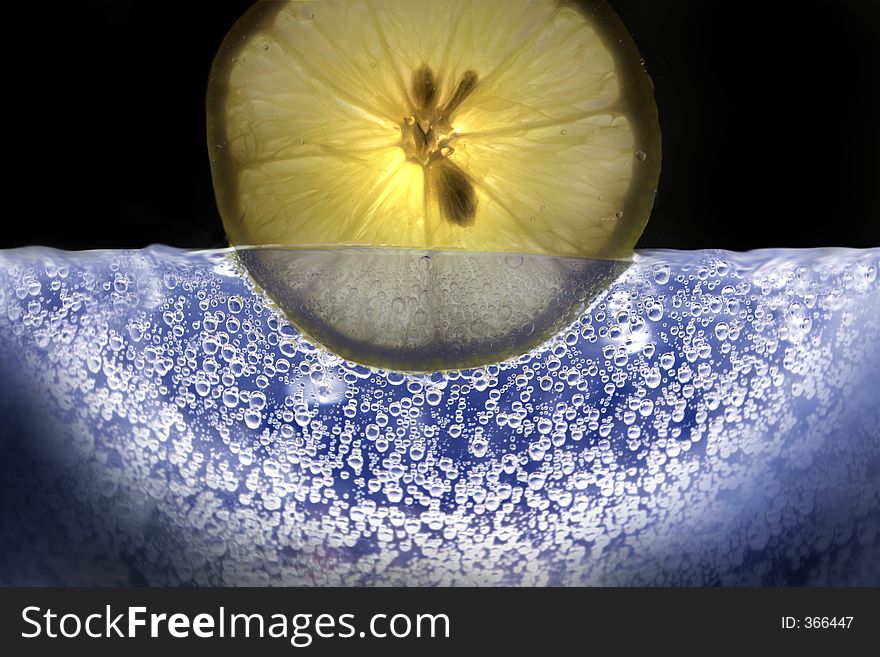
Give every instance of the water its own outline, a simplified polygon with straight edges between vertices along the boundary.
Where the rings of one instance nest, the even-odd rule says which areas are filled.
[[[156,247],[140,251],[66,252],[31,248],[0,253],[0,358],[3,467],[0,476],[0,581],[5,584],[396,584],[483,585],[880,584],[880,280],[880,250],[646,252],[573,322],[530,353],[484,368],[418,374],[373,370],[344,360],[304,339],[240,273],[231,251],[191,253]]]

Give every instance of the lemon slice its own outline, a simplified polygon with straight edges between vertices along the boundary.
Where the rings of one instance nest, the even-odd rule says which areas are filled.
[[[472,367],[519,355],[561,329],[622,271],[650,212],[659,175],[660,135],[650,81],[627,31],[604,2],[465,0],[336,0],[320,2],[259,2],[232,28],[215,60],[207,97],[209,143],[215,191],[227,234],[250,275],[305,334],[348,359],[374,366],[414,371]]]
[[[266,249],[244,250],[239,253],[248,271],[304,333],[348,360],[386,369],[426,372],[479,366],[520,355],[565,328],[579,312],[629,266],[623,261],[536,255],[453,251],[421,251],[406,249],[349,248],[345,249]]]
[[[627,257],[646,223],[659,174],[660,134],[650,83],[630,36],[604,2],[456,0],[337,0],[320,2],[259,2],[232,28],[215,61],[207,98],[209,143],[216,193],[229,240],[235,245],[354,246],[530,253],[601,258]]]

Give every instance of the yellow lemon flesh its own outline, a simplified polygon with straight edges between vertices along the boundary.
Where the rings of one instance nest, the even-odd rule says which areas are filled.
[[[416,370],[477,365],[517,353],[558,329],[622,268],[648,218],[659,174],[660,134],[650,82],[628,33],[604,2],[449,0],[338,0],[319,2],[259,2],[231,29],[215,61],[208,92],[208,134],[216,196],[228,237],[235,246],[285,247],[241,252],[248,271],[301,329],[347,358],[374,365]],[[524,255],[511,268],[509,253]]]

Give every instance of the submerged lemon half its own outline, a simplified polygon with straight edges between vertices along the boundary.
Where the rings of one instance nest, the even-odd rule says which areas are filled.
[[[259,2],[231,29],[215,61],[208,92],[208,131],[215,190],[228,237],[233,245],[285,247],[241,252],[247,269],[300,328],[351,360],[403,369],[471,366],[520,352],[571,319],[572,313],[625,266],[614,260],[628,257],[648,218],[659,174],[660,134],[650,81],[628,33],[604,2],[473,0],[331,0],[315,2]],[[510,267],[509,253],[542,255],[545,259],[521,258],[527,267]]]

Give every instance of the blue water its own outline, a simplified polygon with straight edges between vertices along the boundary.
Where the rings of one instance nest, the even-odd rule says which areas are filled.
[[[476,369],[416,374],[371,369],[342,359],[303,338],[241,272],[234,251],[189,252],[155,247],[138,251],[65,252],[36,248],[0,252],[0,446],[0,584],[668,585],[880,584],[880,250],[639,252],[636,262],[551,340],[518,358]]]

